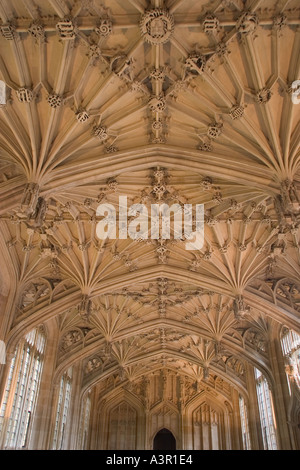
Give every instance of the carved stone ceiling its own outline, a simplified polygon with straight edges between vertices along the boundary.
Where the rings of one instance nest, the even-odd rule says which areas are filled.
[[[268,321],[272,317],[291,327],[299,328],[299,219],[300,209],[299,134],[299,107],[292,100],[292,83],[300,77],[299,1],[295,0],[150,1],[142,0],[0,0],[0,79],[6,83],[6,103],[0,106],[1,185],[0,198],[2,262],[7,266],[12,285],[17,285],[15,314],[2,326],[13,342],[26,330],[57,316],[60,332],[58,370],[81,360],[90,385],[119,371],[132,377],[163,366],[181,370],[193,377],[209,377],[210,370],[229,381],[241,379],[240,368],[223,366],[232,356],[255,363],[256,354],[268,368],[265,341]],[[205,204],[205,243],[200,251],[187,251],[183,240],[99,240],[96,235],[97,207],[102,202],[117,204],[119,196],[127,196],[129,204],[158,202]]]

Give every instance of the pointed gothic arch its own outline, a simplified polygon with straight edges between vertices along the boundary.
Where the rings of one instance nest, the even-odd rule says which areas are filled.
[[[163,428],[158,431],[154,437],[153,442],[153,450],[167,450],[172,451],[176,450],[176,441],[175,437],[172,432],[168,429],[167,428]]]

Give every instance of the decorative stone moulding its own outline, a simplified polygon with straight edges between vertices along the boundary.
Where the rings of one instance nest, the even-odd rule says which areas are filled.
[[[82,318],[86,320],[88,320],[91,312],[91,301],[88,297],[87,295],[83,295],[81,300],[78,306],[78,311]]]
[[[60,20],[56,25],[56,28],[59,35],[61,39],[74,39],[76,35],[75,28],[75,26],[71,19]]]
[[[45,37],[45,31],[43,26],[40,22],[36,21],[32,23],[28,30],[28,32],[36,39],[40,39],[38,38],[44,39]]]
[[[234,314],[236,319],[239,320],[243,318],[249,313],[250,309],[248,305],[247,306],[242,296],[237,296],[234,300],[233,304],[233,308]]]
[[[287,26],[287,19],[285,15],[284,14],[280,14],[275,17],[274,16],[273,22],[273,26],[275,30],[279,30],[279,31],[286,26]]]
[[[96,136],[97,137],[102,141],[105,141],[108,137],[108,135],[106,127],[102,126],[95,126],[92,131],[92,135]]]
[[[101,18],[99,23],[97,27],[96,26],[95,31],[99,36],[103,37],[106,37],[110,35],[112,31],[112,22],[110,19],[106,18]]]
[[[198,146],[198,150],[206,152],[210,152],[214,149],[213,148],[210,142],[204,142],[202,143]]]
[[[33,99],[33,92],[30,88],[22,87],[16,91],[17,97],[20,102],[28,103],[32,101]]]
[[[105,147],[105,150],[107,154],[109,154],[117,152],[119,150],[118,147],[112,145],[110,146]]]
[[[215,192],[214,196],[213,196],[212,200],[217,203],[220,204],[223,202],[222,194],[218,188]]]
[[[101,51],[100,47],[96,44],[91,44],[87,53],[87,56],[90,58],[97,59],[101,57]]]
[[[204,72],[206,63],[206,59],[204,55],[198,54],[193,54],[188,57],[185,62],[185,68],[190,72],[194,74],[198,74],[200,75]]]
[[[218,32],[219,28],[219,22],[218,18],[213,15],[206,15],[206,16],[203,22],[203,28],[205,33],[208,34]]]
[[[213,183],[212,179],[209,177],[205,177],[201,182],[202,189],[206,191],[211,190]]]
[[[297,190],[295,185],[294,182],[287,179],[281,183],[281,195],[280,197],[283,209],[286,212],[296,213],[300,211],[300,197]]]
[[[162,130],[163,125],[161,120],[160,119],[158,120],[153,121],[152,125],[152,129],[155,131],[160,130]]]
[[[164,96],[160,95],[161,96],[156,96],[152,97],[149,101],[149,106],[152,112],[162,112],[166,107],[166,101]]]
[[[115,73],[119,76],[120,73],[122,73],[122,71],[127,61],[129,60],[125,54],[121,54],[112,58],[110,62],[110,67],[111,71]]]
[[[231,118],[234,120],[242,117],[244,113],[244,108],[243,106],[235,105],[237,106],[233,106],[229,113]]]
[[[153,192],[157,200],[161,200],[162,197],[165,193],[167,189],[165,185],[163,184],[158,184],[153,187]]]
[[[256,95],[256,101],[259,103],[267,103],[271,98],[272,94],[271,90],[270,90],[266,88],[262,88]]]
[[[44,221],[45,216],[47,208],[47,204],[46,200],[42,197],[39,197],[36,204],[35,210],[33,214],[35,221],[35,226],[37,227],[41,227]]]
[[[108,189],[114,192],[117,192],[119,186],[118,182],[114,179],[109,179],[107,182]]]
[[[15,29],[14,25],[7,23],[9,24],[2,25],[0,28],[2,36],[7,40],[13,40],[15,37]]]
[[[256,15],[257,14],[245,12],[247,13],[242,14],[237,23],[237,29],[240,34],[246,35],[252,33],[256,30],[258,23],[258,19]]]
[[[61,106],[62,104],[62,99],[60,95],[56,94],[50,94],[47,99],[47,101],[50,105],[52,108],[56,108]]]
[[[174,20],[172,15],[168,11],[164,9],[156,8],[157,9],[152,9],[145,12],[141,19],[140,24],[141,33],[145,41],[146,41],[153,45],[162,44],[168,41],[172,35],[174,30]]]
[[[128,80],[131,84],[131,82],[133,79],[133,67],[134,69],[133,63],[133,59],[131,58],[127,58],[123,64],[121,66],[116,72],[118,76],[122,79]]]
[[[153,175],[157,183],[159,183],[164,182],[166,178],[166,174],[164,169],[158,168],[153,172]],[[167,283],[167,279],[164,279],[164,283],[166,284]],[[160,284],[161,286],[161,279],[159,279]]]
[[[150,76],[151,78],[160,82],[163,82],[165,78],[165,73],[163,69],[159,68],[159,69],[156,68],[151,71]]]
[[[89,118],[90,117],[87,111],[85,110],[81,110],[76,113],[76,117],[78,121],[78,122],[82,123],[86,122]]]
[[[20,208],[22,213],[30,215],[31,214],[35,212],[38,200],[39,190],[39,185],[36,183],[31,183],[31,182],[26,184],[21,202]]]
[[[222,132],[222,127],[223,127],[222,123],[212,123],[208,128],[207,134],[209,138],[214,139],[218,138],[221,134]]]
[[[141,83],[137,81],[132,81],[130,85],[130,91],[133,92],[139,92],[148,95],[148,89],[144,87],[145,86]]]
[[[166,142],[166,137],[162,136],[156,137],[157,136],[152,136],[151,139],[151,143],[154,144],[165,144]]]
[[[230,52],[226,43],[221,41],[216,45],[216,49],[215,51],[218,56],[221,57],[225,56],[227,53],[230,54]]]

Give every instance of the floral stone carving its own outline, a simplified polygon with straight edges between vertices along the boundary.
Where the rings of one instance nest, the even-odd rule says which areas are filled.
[[[142,17],[140,23],[140,27],[142,35],[145,40],[151,44],[163,44],[169,40],[174,30],[174,20],[172,16],[164,9],[158,8],[146,11]]]

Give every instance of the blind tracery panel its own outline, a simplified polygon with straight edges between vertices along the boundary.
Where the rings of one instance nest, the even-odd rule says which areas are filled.
[[[221,420],[220,414],[209,405],[206,403],[202,403],[193,413],[193,432],[194,450],[219,450],[221,447],[220,442]]]
[[[136,450],[137,425],[137,414],[136,410],[127,403],[123,402],[117,406],[110,411],[109,416],[109,428],[107,448],[109,450]]]

